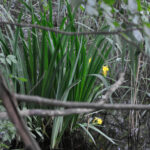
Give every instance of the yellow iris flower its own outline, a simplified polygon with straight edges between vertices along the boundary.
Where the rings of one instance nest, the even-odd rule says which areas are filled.
[[[103,66],[102,71],[103,69],[103,74],[106,78],[107,74],[107,73],[109,70],[108,66]]]
[[[92,58],[90,56],[89,61],[89,65],[91,62]]]
[[[104,122],[103,121],[101,118],[95,117],[93,121],[92,122],[100,125]]]

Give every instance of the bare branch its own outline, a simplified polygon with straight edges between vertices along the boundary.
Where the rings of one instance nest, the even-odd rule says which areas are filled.
[[[59,33],[65,35],[71,36],[76,35],[76,36],[87,35],[112,35],[117,34],[130,32],[134,30],[138,30],[142,31],[142,28],[136,27],[128,28],[124,30],[119,29],[115,31],[101,31],[85,32],[68,32],[59,30],[55,28],[53,28],[37,25],[33,24],[17,23],[8,22],[4,21],[0,21],[0,25],[8,25],[15,26],[24,27],[35,28],[44,30],[52,32]]]
[[[38,109],[24,110],[20,111],[20,114],[23,116],[35,116],[33,115],[45,117],[48,116],[63,116],[75,114],[80,114],[93,112],[93,111],[102,109],[109,110],[122,110],[120,111],[127,110],[150,110],[150,105],[134,104],[104,104],[100,105],[96,104],[98,105],[89,104],[89,106],[87,110],[86,107],[81,109],[81,108],[74,109],[74,108],[67,109],[61,110],[48,110]],[[8,119],[8,117],[6,112],[0,112],[0,119]],[[90,108],[92,109],[89,109]]]
[[[70,108],[93,108],[93,107],[95,108],[107,101],[113,92],[115,92],[123,82],[124,80],[124,73],[121,73],[120,76],[119,80],[114,83],[106,93],[103,97],[103,99],[99,99],[98,102],[100,103],[96,104],[98,103],[90,103],[90,104],[86,102],[65,102],[54,99],[43,98],[38,96],[31,96],[15,94],[16,99],[19,101],[27,102],[31,102],[36,103],[40,105],[55,106]]]
[[[14,124],[24,143],[26,147],[30,148],[30,150],[40,150],[40,148],[37,143],[31,135],[25,123],[20,114],[16,105],[15,104],[16,99],[15,98],[13,94],[11,93],[10,92],[7,88],[5,84],[4,78],[3,77],[0,72],[0,100],[1,98],[6,109],[9,116],[9,117]]]
[[[32,109],[30,110],[24,110],[20,111],[20,114],[25,117],[26,115],[26,117],[29,116],[36,116],[34,115],[39,116],[45,117],[48,116],[63,116],[75,114],[79,114],[88,113],[93,111],[93,109],[74,109],[58,110],[50,110],[36,109]],[[1,112],[0,115],[0,119],[8,119],[7,114],[6,112]]]
[[[116,91],[123,82],[124,80],[124,75],[126,74],[122,73],[121,72],[119,80],[117,81],[112,85],[111,86],[110,88],[103,97],[105,100],[108,100],[109,98],[112,94],[113,93]]]
[[[97,106],[97,103],[93,103],[81,102],[65,102],[54,99],[50,99],[44,98],[37,96],[31,96],[23,95],[15,94],[17,100],[19,101],[35,103],[40,105],[55,106],[63,107],[68,108],[91,108],[91,105],[96,106]],[[102,104],[103,104],[103,102],[99,103]]]
[[[15,94],[15,98],[16,97],[18,101],[33,102],[35,102],[41,105],[42,104],[51,105],[49,106],[65,107],[70,109],[52,110],[48,110],[36,109],[26,110],[20,111],[21,115],[24,116],[31,116],[35,115],[42,116],[62,116],[74,114],[79,114],[88,113],[93,111],[102,109],[109,110],[150,110],[150,105],[126,104],[104,104],[104,102],[108,100],[109,96],[118,89],[121,84],[123,83],[124,79],[124,73],[121,73],[120,76],[119,80],[114,83],[106,93],[103,100],[102,98],[100,102],[101,103],[88,103],[68,102],[64,102],[52,99],[43,98],[36,96],[31,96],[21,95]],[[0,119],[2,119],[7,118],[7,114],[5,112],[1,112],[0,115]]]

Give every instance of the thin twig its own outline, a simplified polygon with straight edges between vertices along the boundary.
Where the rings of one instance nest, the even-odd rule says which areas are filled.
[[[103,97],[103,99],[108,100],[109,98],[112,94],[113,93],[120,87],[124,80],[124,75],[126,74],[122,73],[121,72],[119,80],[117,81],[112,85],[111,86],[110,88]]]
[[[53,99],[44,98],[37,96],[33,96],[23,95],[15,94],[16,99],[21,102],[21,101],[24,102],[37,103],[35,104],[50,106],[55,106],[69,108],[89,108],[92,106],[90,105],[97,106],[97,103],[93,103],[81,102],[68,102],[70,101],[64,102],[59,100]],[[100,105],[103,104],[103,101],[100,104]],[[100,99],[102,100],[104,99]]]
[[[88,109],[84,108],[76,108],[78,109],[73,108],[61,110],[48,110],[38,109],[24,110],[20,111],[20,114],[23,116],[40,116],[44,117],[49,116],[63,116],[75,114],[80,114],[93,112],[93,111],[102,109],[109,110],[122,110],[120,111],[127,110],[150,110],[150,105],[134,104],[111,104],[95,105],[89,104],[89,105]],[[7,119],[8,117],[6,112],[0,112],[0,119]],[[90,108],[92,109],[89,109]]]
[[[28,27],[40,29],[52,32],[59,33],[65,35],[71,36],[75,35],[79,36],[84,35],[112,35],[121,33],[125,33],[130,32],[134,30],[138,30],[142,31],[142,28],[137,27],[129,28],[128,28],[124,30],[119,29],[114,31],[101,31],[85,32],[68,32],[59,30],[55,28],[53,28],[37,25],[33,24],[17,23],[8,22],[4,21],[0,21],[0,25],[8,25],[15,26],[24,27]]]
[[[2,76],[0,72],[0,99],[2,100],[5,107],[7,111],[9,117],[14,124],[24,143],[26,147],[27,148],[31,150],[41,150],[39,146],[35,140],[31,135],[24,121],[21,116],[17,107],[15,104],[16,99],[14,95],[11,93],[10,92],[6,86],[3,76]]]
[[[50,99],[37,96],[33,96],[25,95],[15,94],[15,96],[18,101],[29,102],[36,103],[40,105],[55,106],[70,108],[70,107],[73,108],[91,108],[91,105],[96,106],[101,105],[108,100],[112,93],[116,91],[116,89],[118,89],[123,82],[124,80],[124,73],[121,73],[120,76],[119,80],[114,83],[109,89],[103,97],[103,98],[98,100],[99,103],[92,103],[90,104],[86,102],[65,102],[54,99]]]

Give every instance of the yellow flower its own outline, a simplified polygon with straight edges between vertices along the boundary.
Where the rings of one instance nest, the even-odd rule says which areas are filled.
[[[104,122],[103,121],[101,118],[95,117],[93,121],[93,123],[95,123],[100,125]]]
[[[109,70],[108,66],[103,66],[102,70],[103,68],[103,74],[106,78],[107,74],[107,73]]]
[[[89,61],[89,65],[91,62],[92,58],[90,56]]]

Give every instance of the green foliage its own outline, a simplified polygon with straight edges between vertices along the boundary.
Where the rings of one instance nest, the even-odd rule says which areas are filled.
[[[94,143],[95,144],[96,144],[94,138],[88,130],[87,128],[89,128],[95,131],[96,132],[97,132],[101,135],[103,136],[112,143],[115,144],[116,144],[113,139],[109,137],[99,129],[97,128],[92,124],[89,124],[85,123],[83,124],[79,124],[79,126],[81,126],[86,132]]]
[[[108,0],[103,0],[106,4],[111,5],[112,5],[117,1],[115,0],[110,0],[112,1]]]
[[[102,95],[109,87],[109,80],[114,82],[120,71],[124,71],[127,67],[131,72],[131,86],[126,86],[131,93],[131,101],[134,102],[133,98],[136,93],[134,87],[137,83],[138,65],[139,53],[144,51],[150,56],[150,44],[149,3],[143,1],[137,0],[124,1],[106,0],[97,1],[93,0],[87,0],[85,4],[81,1],[71,1],[72,7],[67,0],[59,3],[58,11],[62,3],[65,5],[65,12],[58,12],[58,18],[60,19],[58,22],[58,29],[69,32],[77,32],[91,30],[101,30],[106,31],[119,30],[125,30],[130,27],[126,21],[131,23],[135,27],[142,27],[144,32],[138,31],[137,30],[126,33],[118,33],[117,35],[109,36],[98,35],[92,36],[70,36],[33,28],[29,28],[26,30],[20,27],[11,28],[10,26],[4,27],[5,31],[4,33],[0,28],[0,65],[7,77],[13,81],[14,92],[25,94],[38,95],[44,97],[57,99],[61,101],[92,102],[92,100]],[[18,23],[22,22],[26,12],[32,24],[35,24],[55,28],[53,9],[53,4],[51,0],[46,1],[42,1],[43,12],[38,13],[33,4],[29,1],[19,0],[24,7],[18,18]],[[53,117],[51,126],[52,131],[50,144],[52,148],[57,147],[61,141],[65,131],[71,132],[76,129],[76,127],[80,119],[78,115],[70,115],[72,116],[60,117]],[[48,135],[44,129],[45,125],[42,119],[38,117],[29,118],[28,119],[28,123],[30,130],[34,129],[37,135],[43,140],[42,132]],[[109,79],[105,78],[101,75],[102,67],[105,64],[111,67],[109,75],[110,75]],[[90,124],[89,128],[97,132],[103,136],[113,144],[115,144],[113,140],[94,126]],[[87,124],[82,124],[81,122],[80,127],[85,131],[96,145],[96,141],[92,135],[87,129]],[[2,15],[2,19],[5,20],[5,16],[13,22],[13,19],[7,10],[0,5],[0,7],[6,15]],[[84,14],[79,25],[77,20],[80,10]],[[93,20],[92,25],[84,24],[87,18]],[[1,129],[10,124],[7,122],[3,122],[1,128]],[[10,140],[15,136],[6,134],[6,141],[10,135]],[[97,80],[100,79],[103,84],[97,85]],[[32,105],[28,106],[24,105],[23,108],[28,107],[33,108],[36,106]],[[59,18],[64,13],[66,17]],[[110,97],[110,102],[113,103],[112,97]],[[124,18],[123,14],[126,14],[126,18]],[[47,123],[50,120],[45,119]],[[9,129],[15,131],[12,127]],[[78,13],[78,5],[80,9]],[[50,109],[57,109],[55,108],[47,108]]]
[[[142,9],[141,4],[141,0],[136,0],[138,7],[138,8],[139,13]]]
[[[11,65],[13,63],[17,63],[17,61],[14,55],[8,55],[6,58],[3,53],[0,53],[0,63],[4,64],[8,64]]]
[[[16,131],[14,126],[10,121],[4,120],[0,120],[0,137],[1,143],[0,144],[0,148],[6,148],[10,147],[6,145],[5,142],[9,143],[10,144],[12,140],[13,139],[14,139],[16,135]],[[0,104],[0,111],[4,111],[5,110],[4,107],[3,108]]]
[[[0,148],[3,149],[9,149],[9,146],[5,145],[7,144],[1,143],[0,144]]]
[[[9,29],[12,33],[12,37],[10,36],[10,40],[6,43],[5,37],[1,32],[1,44],[3,51],[5,55],[10,53],[8,46],[11,45],[11,50],[17,59],[17,64],[13,65],[9,71],[11,75],[11,78],[15,79],[14,83],[17,91],[17,82],[20,81],[20,88],[19,92],[22,93],[38,95],[43,97],[54,98],[64,101],[72,100],[74,101],[91,102],[94,96],[98,92],[100,88],[95,87],[96,76],[90,76],[90,74],[99,74],[103,65],[107,58],[111,50],[111,45],[106,41],[104,36],[96,36],[94,42],[88,48],[87,46],[88,40],[83,36],[70,36],[58,34],[50,32],[44,30],[40,30],[33,28],[30,30],[28,30],[27,37],[24,36],[24,32],[22,28],[16,26],[16,33],[10,27]],[[51,147],[53,148],[58,145],[65,130],[68,130],[70,128],[74,128],[78,119],[77,115],[75,116],[73,115],[68,117],[58,117],[54,118],[53,122],[51,142]],[[34,7],[29,5],[22,1],[22,3],[30,13],[32,20],[32,24],[40,24],[38,25],[53,27],[52,14],[52,5],[50,0],[48,4],[50,15],[48,20],[46,16],[46,11],[40,14],[40,19],[35,15],[34,11]],[[60,28],[66,31],[76,32],[75,21],[69,4],[66,2],[67,9],[68,13],[68,17],[66,18],[63,18],[61,23]],[[22,12],[18,18],[18,22],[20,22],[22,16]],[[35,119],[38,125],[41,121],[39,119]],[[66,25],[66,19],[69,21]],[[89,59],[92,61],[89,64]]]

